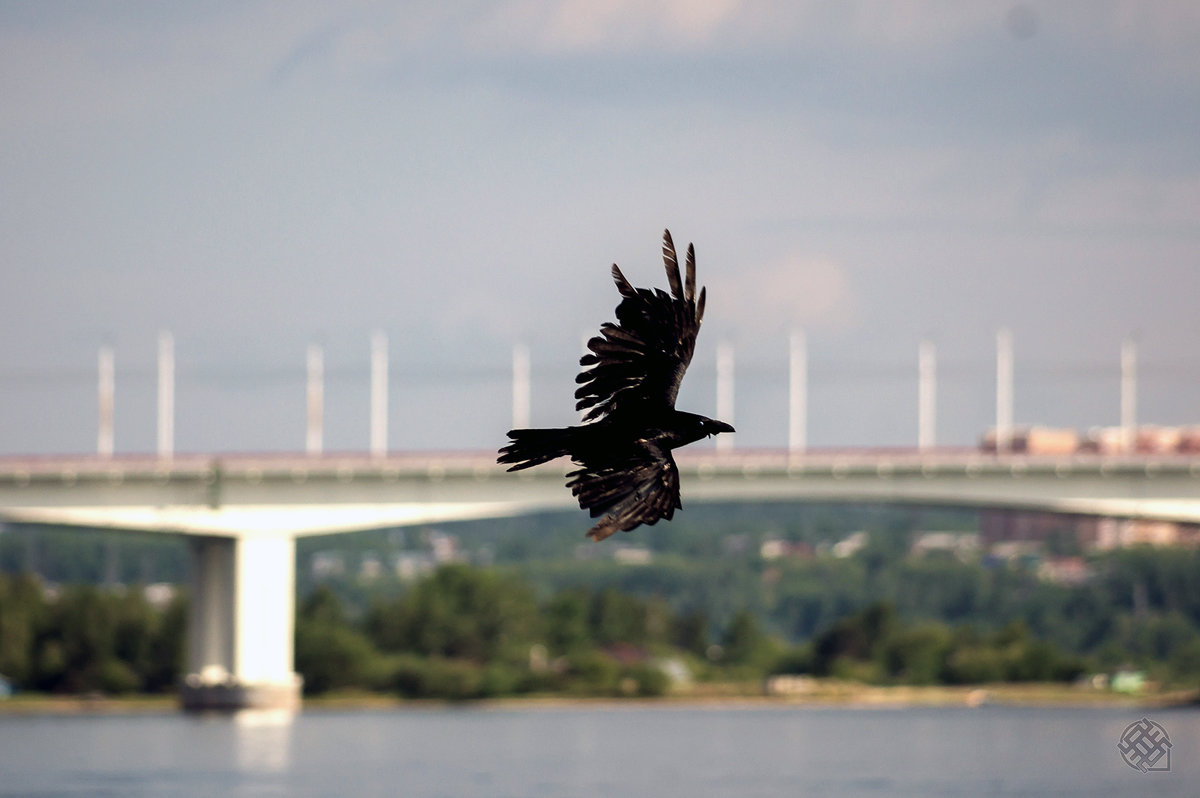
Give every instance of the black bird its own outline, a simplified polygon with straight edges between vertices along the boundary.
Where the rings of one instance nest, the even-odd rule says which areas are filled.
[[[693,354],[705,306],[705,289],[696,295],[694,248],[688,245],[685,270],[686,282],[681,281],[678,262],[670,231],[663,234],[662,250],[670,291],[633,288],[615,263],[611,272],[622,298],[616,309],[618,324],[603,323],[599,336],[589,339],[577,379],[576,410],[585,411],[584,425],[550,429],[513,429],[507,433],[511,441],[499,451],[498,461],[516,471],[568,455],[580,468],[567,474],[567,485],[593,518],[604,516],[586,535],[600,541],[615,533],[673,517],[675,509],[681,508],[679,471],[670,450],[718,433],[735,431],[726,423],[674,409],[681,381]]]

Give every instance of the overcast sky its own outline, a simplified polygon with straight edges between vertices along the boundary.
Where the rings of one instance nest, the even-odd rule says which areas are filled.
[[[786,443],[787,331],[806,330],[811,368],[809,439],[813,445],[902,445],[916,442],[916,352],[923,337],[938,346],[938,442],[970,444],[995,420],[995,330],[1007,325],[1015,339],[1017,420],[1083,428],[1118,421],[1119,346],[1132,335],[1140,345],[1140,419],[1160,423],[1200,422],[1200,5],[1190,2],[796,2],[585,0],[450,3],[434,2],[0,3],[0,454],[94,451],[96,443],[96,359],[101,344],[116,349],[116,451],[154,450],[154,354],[159,330],[174,333],[177,359],[177,451],[298,450],[304,446],[304,353],[310,342],[325,346],[327,450],[364,450],[368,439],[368,336],[377,328],[390,336],[392,449],[494,448],[509,425],[511,346],[528,343],[534,364],[533,421],[541,426],[573,422],[571,390],[582,338],[610,318],[617,299],[607,268],[616,260],[636,285],[665,285],[658,248],[662,228],[695,245],[709,309],[679,406],[712,415],[716,343],[736,346],[738,446],[774,446]]]

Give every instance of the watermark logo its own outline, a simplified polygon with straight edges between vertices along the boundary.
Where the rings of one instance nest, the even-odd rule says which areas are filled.
[[[1117,746],[1122,758],[1130,767],[1145,773],[1153,771],[1170,771],[1170,750],[1172,746],[1168,733],[1160,724],[1144,717],[1140,720],[1129,724],[1125,729]]]

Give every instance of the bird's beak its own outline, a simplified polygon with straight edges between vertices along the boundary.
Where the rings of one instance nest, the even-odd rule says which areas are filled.
[[[714,433],[731,433],[735,432],[734,427],[726,423],[719,421],[713,421],[713,429]]]

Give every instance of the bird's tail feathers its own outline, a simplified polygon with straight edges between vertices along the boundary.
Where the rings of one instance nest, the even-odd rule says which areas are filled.
[[[619,529],[619,522],[615,516],[608,514],[599,523],[594,526],[586,533],[586,537],[592,538],[596,542],[601,541],[616,533]]]
[[[575,429],[567,428],[533,429],[515,429],[508,432],[510,443],[499,450],[498,462],[502,464],[511,464],[507,471],[515,471],[538,465],[571,454]]]

